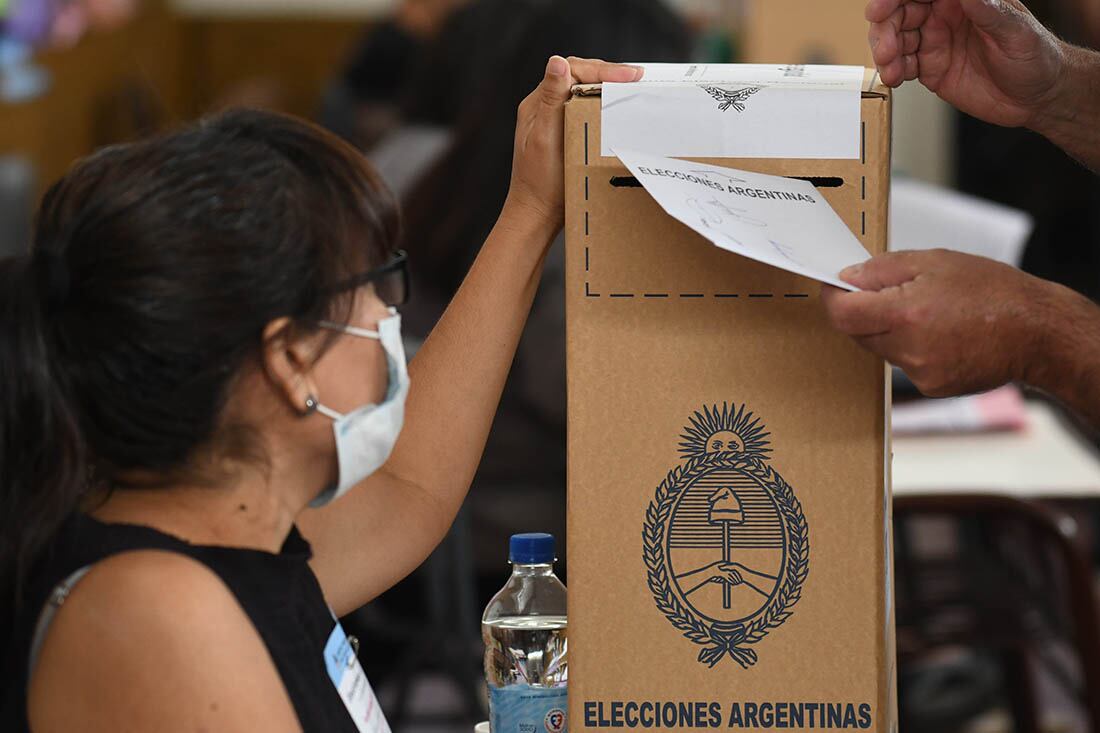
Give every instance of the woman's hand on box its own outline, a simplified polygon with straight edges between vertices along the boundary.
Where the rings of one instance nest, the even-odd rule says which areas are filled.
[[[869,39],[875,63],[885,84],[896,87],[906,80],[919,79],[926,87],[962,111],[992,123],[1009,126],[1035,126],[1059,94],[1067,48],[1031,14],[1020,0],[870,0],[865,13],[871,24]]]
[[[563,105],[569,99],[571,86],[576,83],[629,82],[638,80],[642,74],[641,68],[595,60],[554,56],[549,59],[543,79],[536,89],[518,106],[511,185],[505,206],[526,216],[536,217],[555,229],[560,228],[564,217],[564,120]]]
[[[1066,289],[989,259],[943,250],[931,250],[883,254],[841,273],[841,278],[864,290],[852,293],[828,286],[822,288],[822,299],[832,326],[854,338],[862,346],[902,369],[925,395],[941,397],[989,389],[1013,381],[1036,383],[1040,381],[1042,364],[1054,354],[1048,343],[1053,321],[1062,318]],[[1100,312],[1096,313],[1095,327],[1100,327]]]

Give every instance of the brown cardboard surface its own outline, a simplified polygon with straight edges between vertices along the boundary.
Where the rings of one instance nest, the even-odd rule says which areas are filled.
[[[863,15],[867,0],[750,0],[746,5],[743,30],[744,54],[742,61],[750,63],[786,63],[868,65],[873,63],[867,39],[868,24]]]
[[[614,702],[718,703],[719,728],[729,728],[732,705],[779,703],[838,703],[870,706],[874,731],[892,730],[894,718],[892,622],[889,606],[885,400],[888,388],[884,364],[827,327],[815,282],[720,250],[665,214],[615,158],[600,158],[600,97],[575,95],[566,109],[566,217],[570,594],[570,726],[575,730],[614,725]],[[797,602],[772,609],[781,622],[754,643],[737,645],[756,653],[757,661],[745,668],[726,654],[712,667],[696,659],[706,647],[684,636],[700,613],[669,578],[713,560],[714,548],[668,548],[668,516],[689,517],[676,502],[658,501],[661,482],[687,496],[688,460],[678,452],[691,416],[722,405],[753,412],[771,450],[752,474],[770,479],[769,490],[742,489],[747,505],[771,495],[786,550],[767,545],[776,523],[749,526],[730,560],[774,570],[776,596],[801,594]],[[890,95],[869,76],[862,104],[862,158],[855,160],[705,160],[711,164],[814,179],[838,213],[871,253],[885,252],[889,177]],[[783,481],[792,488],[805,520],[806,564],[789,565],[802,535],[788,496],[775,498]],[[653,577],[662,578],[681,607],[680,629],[665,615],[651,588]],[[726,453],[710,472],[693,463],[699,487],[709,475],[720,483],[735,481],[730,464],[738,455]],[[723,618],[719,597],[714,592],[693,604]],[[740,586],[731,588],[731,608],[753,608]],[[800,588],[786,584],[805,569]]]

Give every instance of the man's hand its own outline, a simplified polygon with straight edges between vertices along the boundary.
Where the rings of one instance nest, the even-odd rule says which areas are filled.
[[[850,293],[825,285],[821,295],[832,325],[852,337],[864,347],[903,369],[924,394],[938,397],[985,390],[1013,381],[1028,381],[1043,356],[1045,331],[1042,320],[1054,285],[988,259],[941,250],[884,254],[841,273],[841,278],[864,290]]]
[[[869,36],[873,57],[884,83],[896,87],[906,80],[918,79],[931,91],[966,113],[997,125],[1036,127],[1049,106],[1061,95],[1066,52],[1065,46],[1032,15],[1020,0],[870,0],[865,13],[871,24]]]
[[[823,285],[822,300],[831,323],[867,349],[902,368],[924,394],[935,397],[950,396],[993,388],[1014,380],[1048,392],[1100,429],[1100,306],[1066,287],[1025,274],[993,260],[941,250],[883,254],[841,273],[841,278],[865,290],[851,293]]]

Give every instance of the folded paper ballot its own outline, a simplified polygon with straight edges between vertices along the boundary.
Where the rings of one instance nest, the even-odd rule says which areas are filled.
[[[764,263],[847,290],[859,289],[839,279],[838,274],[847,267],[869,259],[869,254],[828,203],[809,181],[768,175],[617,149],[615,153],[646,190],[667,213],[719,247]]]

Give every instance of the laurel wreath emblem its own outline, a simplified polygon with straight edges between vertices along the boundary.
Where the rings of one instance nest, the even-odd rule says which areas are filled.
[[[758,642],[790,617],[793,607],[801,597],[801,590],[809,569],[809,548],[808,529],[801,505],[790,486],[758,456],[735,452],[719,452],[695,456],[671,471],[658,487],[654,498],[648,505],[643,531],[644,556],[648,585],[658,608],[687,639],[705,647],[698,653],[698,661],[713,668],[727,655],[744,669],[756,664],[758,654],[748,646]],[[782,572],[782,582],[767,604],[746,623],[708,623],[683,604],[671,588],[665,542],[671,511],[680,493],[698,476],[715,469],[737,470],[751,475],[770,491],[781,515],[787,536],[787,552]]]

